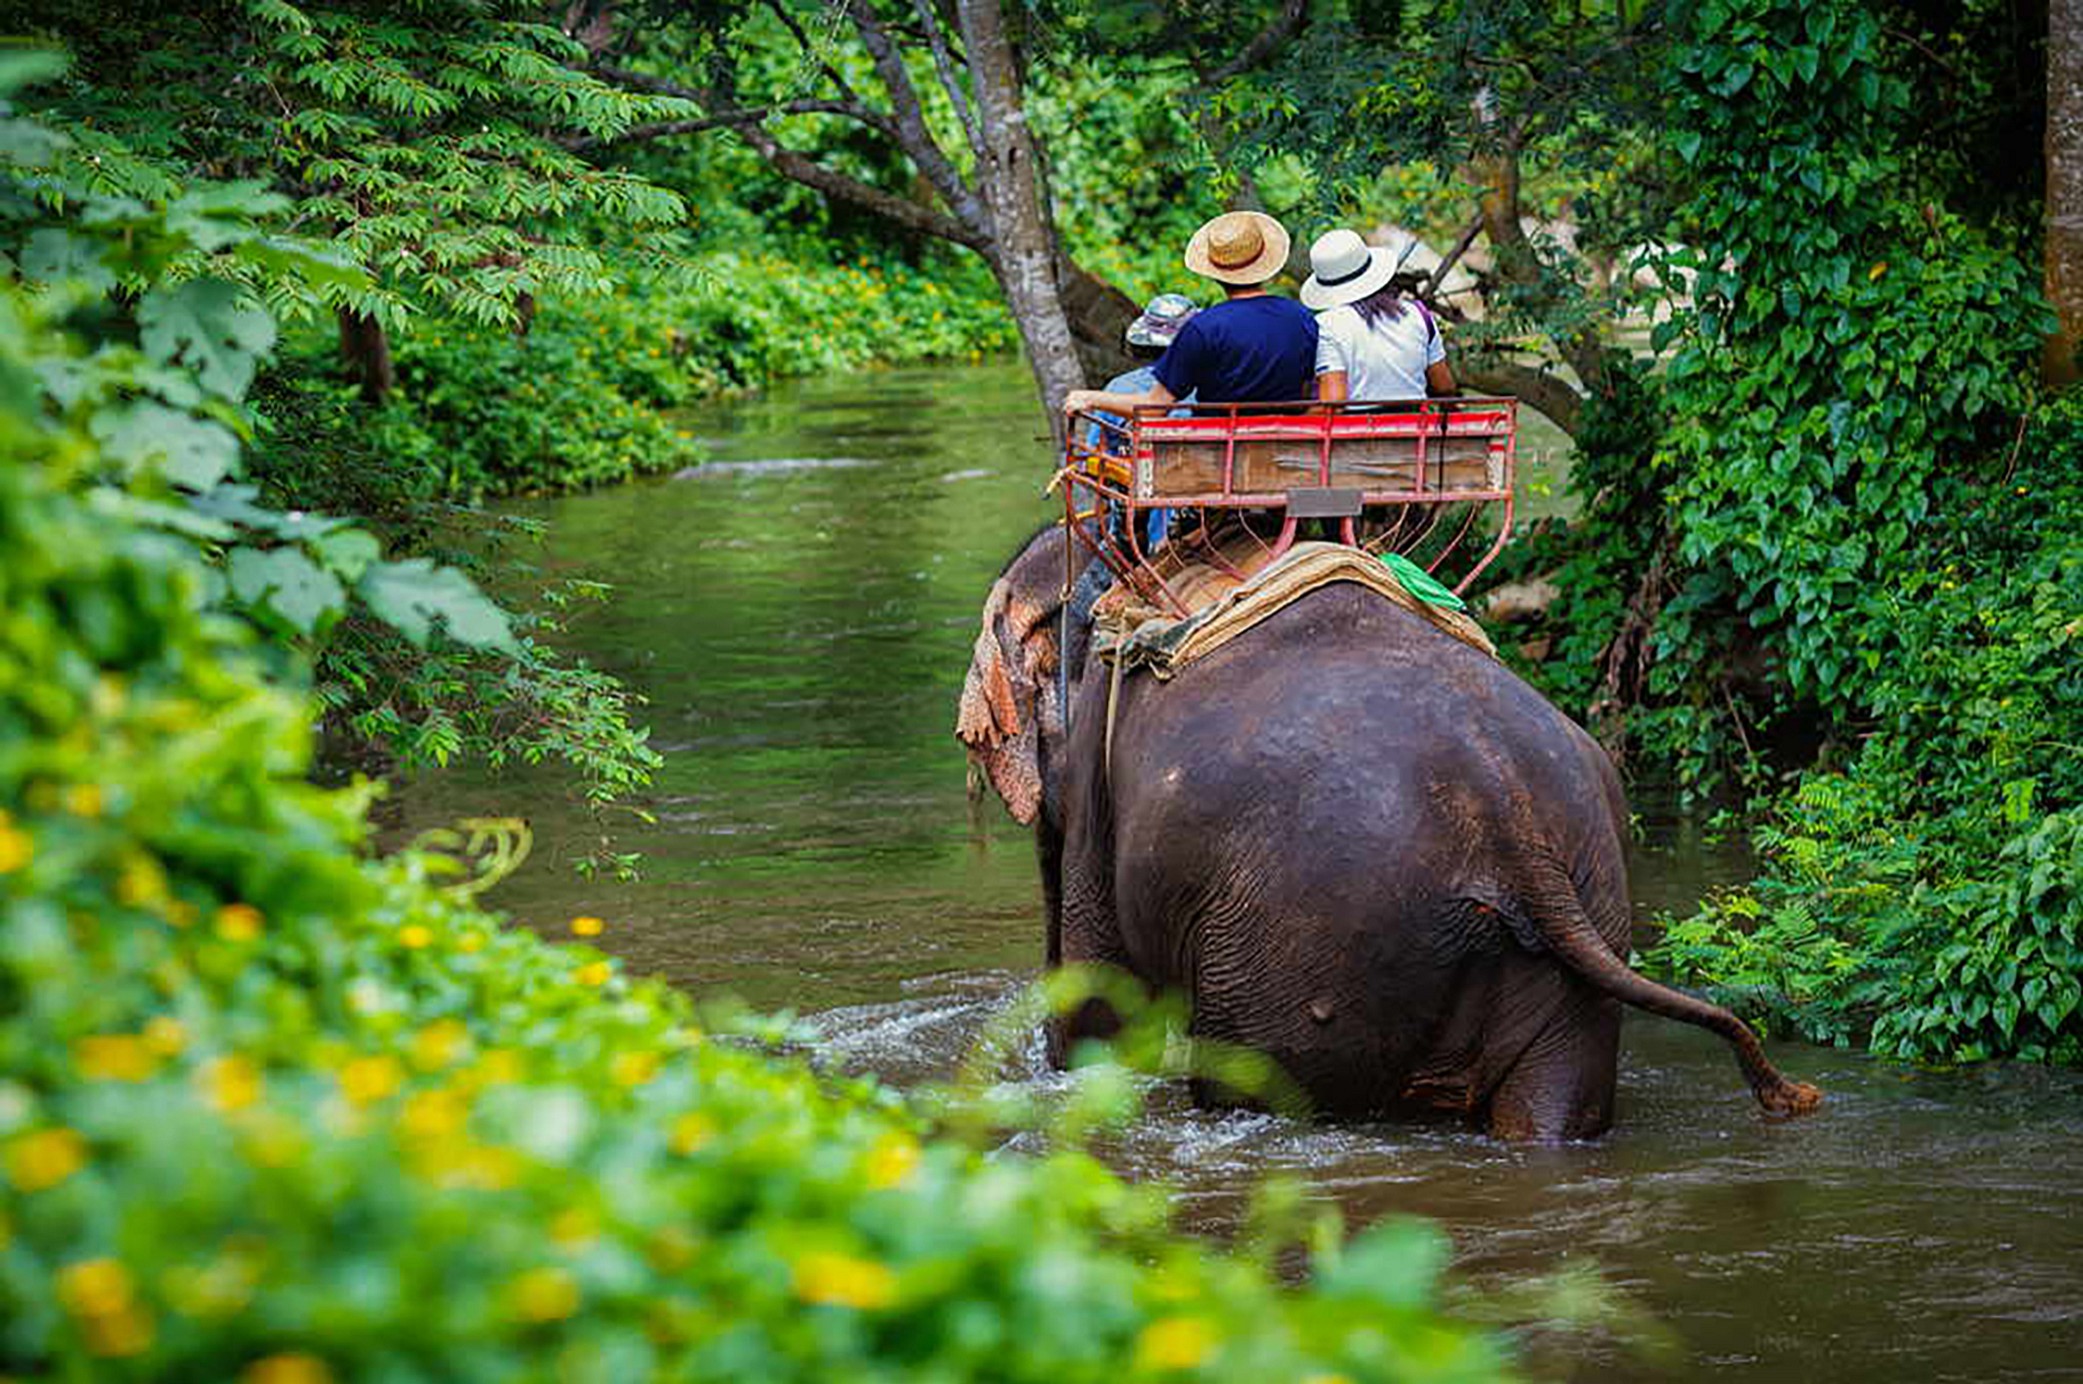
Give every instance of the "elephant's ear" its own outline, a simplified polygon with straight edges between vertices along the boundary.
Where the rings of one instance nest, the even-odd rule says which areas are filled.
[[[1056,700],[1050,678],[1057,666],[1058,649],[1047,621],[1051,611],[1002,578],[994,584],[983,608],[980,627],[959,705],[956,734],[1016,821],[1032,824],[1042,801],[1038,743],[1044,720],[1055,721]]]

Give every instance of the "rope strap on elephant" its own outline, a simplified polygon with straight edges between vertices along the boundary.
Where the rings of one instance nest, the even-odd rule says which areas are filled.
[[[1145,605],[1103,603],[1098,612],[1093,649],[1125,671],[1147,669],[1161,680],[1219,647],[1310,592],[1339,581],[1362,585],[1493,658],[1495,648],[1475,620],[1461,611],[1433,603],[1412,592],[1378,557],[1338,543],[1299,543],[1282,558],[1186,618],[1170,619]]]

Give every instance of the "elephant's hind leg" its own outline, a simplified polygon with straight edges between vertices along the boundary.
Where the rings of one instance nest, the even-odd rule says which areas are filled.
[[[1571,983],[1568,995],[1506,1072],[1489,1099],[1486,1128],[1493,1137],[1514,1141],[1549,1143],[1592,1138],[1605,1132],[1612,1124],[1619,1033],[1622,1005],[1580,983]]]

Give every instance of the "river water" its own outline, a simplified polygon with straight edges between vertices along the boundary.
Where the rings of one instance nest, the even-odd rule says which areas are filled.
[[[600,836],[552,770],[431,776],[401,792],[395,810],[408,830],[486,814],[526,815],[536,855],[488,900],[554,937],[576,913],[606,917],[605,948],[702,996],[730,995],[804,1016],[832,1058],[902,1083],[946,1075],[981,1028],[1036,972],[1042,936],[1031,842],[992,801],[972,809],[950,723],[983,594],[1002,560],[1054,510],[1041,494],[1047,454],[1024,368],[986,366],[854,376],[789,386],[754,401],[689,416],[715,460],[692,474],[517,508],[552,524],[544,559],[551,572],[615,582],[617,600],[574,625],[574,648],[642,693],[664,766],[651,801],[657,821],[615,820],[616,848],[645,853],[639,882],[584,881],[570,867]],[[1442,1129],[1306,1126],[1259,1115],[1199,1113],[1168,1087],[1113,1156],[1127,1172],[1172,1183],[1186,1224],[1220,1234],[1252,1180],[1274,1170],[1304,1177],[1355,1224],[1398,1213],[1435,1217],[1455,1238],[1457,1275],[1476,1297],[1502,1301],[1532,1277],[1594,1270],[1607,1285],[1608,1321],[1567,1335],[1521,1325],[1533,1368],[1545,1377],[1843,1381],[2083,1379],[2083,1078],[2021,1066],[1929,1073],[1828,1050],[1779,1045],[1780,1065],[1828,1093],[1820,1116],[1780,1127],[1759,1120],[1723,1047],[1705,1034],[1637,1015],[1626,1025],[1617,1130],[1595,1144],[1529,1151]],[[1634,888],[1644,915],[1742,876],[1746,863],[1646,796]],[[1558,436],[1533,428],[1521,448],[1528,511],[1553,507],[1567,463]]]

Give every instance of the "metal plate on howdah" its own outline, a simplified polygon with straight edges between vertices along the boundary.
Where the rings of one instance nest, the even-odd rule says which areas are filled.
[[[1362,491],[1358,489],[1309,487],[1292,489],[1287,492],[1289,515],[1299,519],[1322,518],[1336,518],[1360,515],[1362,507]]]

